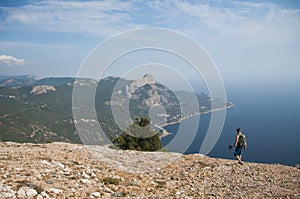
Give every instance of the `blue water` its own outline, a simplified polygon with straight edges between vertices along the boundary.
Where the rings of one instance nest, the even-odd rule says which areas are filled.
[[[289,165],[294,165],[300,163],[300,92],[297,84],[287,84],[248,86],[250,85],[226,86],[228,100],[233,102],[236,105],[231,109],[227,109],[225,124],[220,137],[217,143],[208,156],[213,157],[217,157],[230,159],[234,159],[233,155],[233,151],[228,150],[228,145],[233,144],[236,134],[235,129],[240,127],[243,132],[247,136],[248,148],[244,153],[243,160],[252,162],[269,163],[277,163]],[[207,130],[211,114],[200,116],[199,128],[196,136],[184,154],[198,153],[205,134]],[[176,135],[179,124],[165,126],[165,130],[174,133],[162,139],[163,146],[169,143]],[[187,125],[192,125],[197,118],[193,117],[183,121]],[[176,151],[176,147],[168,150],[171,151]],[[190,139],[188,131],[186,139]]]

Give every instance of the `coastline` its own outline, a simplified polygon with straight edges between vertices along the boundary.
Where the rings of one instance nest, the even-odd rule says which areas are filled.
[[[154,125],[157,127],[161,129],[162,130],[163,130],[162,134],[160,135],[160,139],[161,139],[167,136],[173,134],[168,132],[163,128],[170,125],[172,125],[177,124],[182,122],[184,120],[188,119],[192,117],[198,116],[203,114],[204,115],[211,114],[209,113],[225,110],[230,109],[234,107],[234,105],[232,104],[230,105],[225,107],[214,109],[201,113],[200,112],[192,114],[182,117],[177,121],[173,121],[173,122],[166,123],[160,126],[161,125]]]
[[[235,105],[231,105],[226,107],[214,109],[206,112],[200,113],[199,112],[197,113],[192,114],[185,116],[181,118],[177,121],[175,121],[163,124],[163,125],[157,127],[163,128],[170,125],[177,124],[184,120],[188,119],[195,116],[202,115],[202,114],[205,115],[210,114],[210,113],[219,111],[233,108],[234,106]]]

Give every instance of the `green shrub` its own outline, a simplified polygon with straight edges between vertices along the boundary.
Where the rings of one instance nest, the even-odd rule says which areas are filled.
[[[161,149],[162,147],[159,136],[159,133],[153,130],[151,127],[149,120],[145,118],[140,118],[142,119],[136,119],[134,123],[135,124],[130,124],[126,131],[124,132],[120,135],[114,140],[114,144],[120,148],[126,150],[148,151],[156,151]]]
[[[118,178],[106,177],[103,179],[103,183],[106,184],[110,184],[119,185],[121,181],[122,180]]]

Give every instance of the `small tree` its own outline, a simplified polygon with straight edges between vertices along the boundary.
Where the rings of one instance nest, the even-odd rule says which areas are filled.
[[[114,144],[121,148],[122,149],[127,150],[148,151],[156,151],[161,149],[162,147],[159,136],[159,133],[151,128],[151,126],[149,120],[145,118],[139,118],[141,119],[136,118],[134,123],[129,125],[125,132],[118,136],[114,142]]]

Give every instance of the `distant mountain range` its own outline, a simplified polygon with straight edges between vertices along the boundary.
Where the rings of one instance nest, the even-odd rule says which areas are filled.
[[[50,77],[41,79],[37,79],[36,77],[28,75],[23,75],[25,76],[0,76],[0,87],[8,87],[25,86],[29,86],[42,85],[47,84],[45,85],[59,86],[72,82],[76,79],[75,78],[67,77]]]
[[[54,77],[39,79],[32,76],[0,76],[0,141],[8,141],[42,143],[48,142],[61,141],[75,143],[82,143],[75,128],[75,122],[94,123],[87,118],[80,118],[80,121],[74,120],[72,112],[72,93],[74,85],[80,86],[84,89],[97,86],[95,96],[95,107],[100,125],[104,132],[112,139],[122,132],[115,122],[112,112],[112,107],[116,107],[121,110],[126,108],[125,103],[129,101],[129,111],[132,119],[139,117],[145,117],[149,118],[151,108],[158,105],[164,108],[164,114],[156,114],[153,123],[158,126],[162,126],[174,122],[178,122],[182,119],[192,115],[203,113],[207,113],[211,111],[211,102],[214,101],[217,105],[216,109],[223,109],[232,106],[232,103],[228,103],[223,99],[216,99],[204,94],[197,94],[185,91],[172,91],[163,85],[155,81],[151,74],[147,74],[137,81],[123,79],[118,77],[108,77],[98,81],[90,79],[78,79],[67,77]],[[193,96],[196,96],[200,109],[196,111],[191,100]],[[95,139],[93,144],[97,144],[99,140]],[[184,112],[181,110],[184,105]]]

